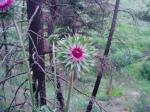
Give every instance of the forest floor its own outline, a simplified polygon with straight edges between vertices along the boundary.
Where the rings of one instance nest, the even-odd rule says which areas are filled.
[[[99,105],[104,109],[107,111],[105,112],[137,112],[132,110],[134,110],[133,108],[137,104],[139,103],[140,105],[140,100],[139,102],[141,95],[142,97],[142,93],[140,91],[134,90],[127,90],[123,95],[119,96],[109,96],[106,98],[101,100],[97,100]],[[28,101],[25,102],[25,90],[22,88],[21,87],[18,91],[18,92],[16,96],[16,100],[13,101],[16,102],[12,104],[12,107],[15,103],[16,104],[19,106],[19,105],[24,104],[25,105],[20,108],[17,108],[18,110],[23,109],[23,112],[29,112],[30,108],[30,104],[29,106]],[[7,82],[5,85],[5,90],[10,93],[15,91],[19,88],[17,86],[13,86],[8,84]],[[12,96],[6,97],[6,99],[0,100],[0,103],[5,102],[8,104],[8,108],[11,103],[14,97],[14,95]],[[144,105],[144,109],[146,109],[140,112],[149,112],[150,112],[150,105]],[[84,112],[84,110],[79,111],[77,108],[79,107],[77,107],[71,112]],[[98,111],[98,109],[97,105],[95,105],[95,109],[96,107],[97,109],[92,111],[93,112],[100,112],[102,111]],[[145,98],[149,100],[150,103],[150,95],[146,96]],[[16,110],[15,110],[11,112],[16,112]],[[73,97],[72,102],[74,102],[73,99],[74,99]],[[0,112],[3,112],[1,109]],[[6,94],[5,94],[6,96],[8,95]],[[75,106],[77,105],[76,103]],[[79,100],[78,102],[80,102]],[[137,111],[139,112],[141,111]]]
[[[103,108],[108,112],[133,112],[130,110],[132,109],[128,107],[130,106],[126,104],[133,102],[132,103],[133,106],[137,101],[138,103],[138,99],[139,99],[141,94],[139,92],[135,91],[129,91],[128,93],[124,95],[119,97],[113,96],[107,101],[99,101]]]
[[[104,98],[104,96],[99,99],[99,95],[97,99],[99,105],[107,112],[139,112],[141,111],[133,111],[138,107],[134,106],[139,103],[140,104],[136,106],[140,106],[141,101],[140,97],[144,94],[139,91],[131,89],[127,89],[125,93],[122,94],[124,95],[118,96],[108,96]],[[30,105],[29,105],[27,100],[25,104],[24,102],[25,101],[24,92],[25,92],[23,88],[20,88],[16,96],[16,100],[13,101],[17,104],[21,104],[24,103],[24,104],[25,105],[20,108],[23,109],[23,112],[29,112],[30,108]],[[8,94],[13,93],[19,88],[17,86],[13,86],[7,83],[5,85],[5,91],[9,92],[10,93]],[[14,95],[12,95],[8,97],[7,96],[5,100],[7,104],[10,104],[12,101],[14,97]],[[150,105],[144,105],[144,110],[140,112],[142,112],[150,112]],[[76,101],[73,99],[76,99],[78,103],[80,102],[82,104],[81,102],[85,102],[81,100],[83,99],[79,99],[75,96],[73,96],[72,99],[72,101]],[[99,106],[98,108],[96,104],[95,106],[93,107],[98,109],[91,111],[94,112],[105,112],[103,111],[99,111]],[[78,110],[77,108],[71,111],[72,112],[84,112],[85,110]],[[150,103],[150,95],[147,95],[145,98],[149,100]],[[0,103],[4,102],[4,100],[0,100]],[[70,106],[74,106],[78,104],[73,104]],[[85,109],[86,105],[82,105],[80,106],[84,106],[84,109]],[[79,95],[81,94],[75,94],[78,95],[83,98],[84,97]],[[16,110],[15,110],[11,112],[16,112]],[[5,94],[6,96],[8,95],[6,94]],[[14,105],[14,104],[15,103],[11,104]],[[17,108],[18,110],[20,109],[18,108]],[[0,112],[4,112],[2,111],[0,111]],[[140,109],[140,107],[138,108]],[[143,110],[143,107],[142,108]]]

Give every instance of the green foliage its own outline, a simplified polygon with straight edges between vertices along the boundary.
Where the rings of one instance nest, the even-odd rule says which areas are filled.
[[[110,55],[113,64],[118,68],[121,68],[126,66],[135,62],[142,56],[141,52],[140,52],[137,50],[135,49],[131,49],[133,50],[120,50],[113,54],[111,54],[111,57]]]
[[[111,96],[115,96],[120,97],[118,96],[123,96],[123,91],[119,88],[115,88],[114,90],[113,88],[110,94]]]
[[[10,20],[11,17],[12,19],[13,12],[9,11],[10,12],[6,12],[4,13],[0,12],[0,20],[4,20],[5,21]]]
[[[149,102],[146,95],[141,95],[137,102],[135,103],[134,108],[134,112],[149,112],[145,110],[146,106],[150,103]]]
[[[1,101],[0,102],[0,112],[4,112],[4,110],[9,106],[7,104]]]
[[[143,93],[150,93],[150,90],[149,81],[145,80],[140,80],[142,81],[137,81],[138,87],[139,90]]]
[[[142,65],[142,66],[140,70],[140,75],[144,78],[150,81],[150,60],[145,61]]]

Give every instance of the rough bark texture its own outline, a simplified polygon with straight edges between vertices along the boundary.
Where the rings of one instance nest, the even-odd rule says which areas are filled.
[[[32,70],[33,74],[33,92],[34,90],[37,105],[43,106],[41,105],[46,105],[46,99],[45,101],[46,96],[45,83],[45,74],[43,70],[45,69],[44,58],[43,47],[44,49],[44,40],[42,36],[41,31],[43,29],[43,25],[41,19],[42,21],[42,12],[41,7],[42,1],[40,0],[27,0],[27,9],[28,19],[30,20],[35,12],[38,6],[39,7],[36,14],[34,16],[30,25],[28,33],[29,33],[29,58],[30,66]]]
[[[48,24],[48,35],[52,34],[54,29],[55,23],[57,19],[58,11],[57,13],[58,9],[58,8],[57,4],[60,2],[57,0],[51,0],[49,8],[50,12],[50,16]]]
[[[56,77],[57,79],[56,78],[57,82],[57,88],[56,92],[57,102],[57,107],[55,108],[57,108],[56,112],[64,112],[64,99],[61,89],[61,84],[58,76]]]
[[[107,42],[103,57],[103,59],[100,65],[99,70],[97,76],[97,77],[94,88],[92,94],[90,101],[89,99],[89,104],[88,104],[86,112],[91,112],[94,102],[96,95],[98,91],[101,80],[104,72],[105,65],[105,61],[108,55],[110,48],[113,35],[115,28],[117,17],[119,7],[120,1],[121,0],[116,0],[116,3],[113,17],[110,31]]]

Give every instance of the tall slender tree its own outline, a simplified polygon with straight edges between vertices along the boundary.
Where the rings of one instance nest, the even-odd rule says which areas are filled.
[[[105,62],[108,56],[110,50],[112,38],[114,33],[116,24],[118,11],[120,2],[120,0],[116,0],[115,8],[113,17],[110,31],[107,42],[106,47],[104,52],[102,61],[99,67],[99,68],[96,81],[95,84],[92,94],[91,99],[90,98],[89,103],[87,107],[86,112],[91,112],[94,102],[96,95],[98,91],[101,80],[104,73],[105,66]]]
[[[44,58],[44,54],[43,50],[44,46],[44,41],[42,33],[41,33],[43,29],[42,16],[42,11],[41,6],[43,1],[41,0],[27,0],[27,10],[28,20],[32,21],[31,22],[28,33],[29,33],[29,60],[31,69],[33,73],[32,80],[33,78],[33,91],[35,94],[36,104],[42,106],[42,105],[46,105],[46,97],[45,80],[45,75],[44,68],[45,70]]]

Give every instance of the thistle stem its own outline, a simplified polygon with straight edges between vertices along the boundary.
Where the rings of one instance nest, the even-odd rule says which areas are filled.
[[[53,45],[52,49],[53,59],[53,64],[54,72],[53,70],[54,76],[55,88],[55,93],[57,90],[57,81],[56,76],[57,78],[56,68],[55,55],[55,43],[53,42],[52,46]],[[56,100],[56,96],[55,97],[55,105],[57,101]],[[56,92],[55,94],[56,95]]]
[[[68,95],[66,103],[65,112],[69,112],[69,106],[72,93],[73,86],[73,82],[74,74],[71,73],[69,83]]]
[[[30,91],[32,106],[34,107],[35,106],[35,102],[33,90],[32,85],[32,75],[30,71],[30,68],[28,60],[26,53],[24,44],[20,30],[15,20],[13,20],[13,21],[15,25],[16,31],[21,43],[23,53],[26,64],[28,71],[28,75],[29,83]]]

